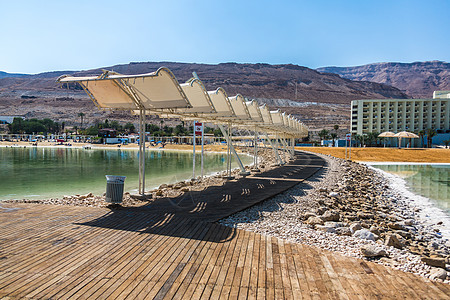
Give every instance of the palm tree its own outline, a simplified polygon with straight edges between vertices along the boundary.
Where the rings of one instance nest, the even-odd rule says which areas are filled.
[[[427,144],[428,148],[431,148],[432,146],[432,138],[437,135],[437,134],[436,130],[430,128],[426,130],[427,138]]]
[[[335,133],[331,133],[330,136],[332,138],[333,144],[333,148],[335,144],[335,139],[337,138],[337,134]]]
[[[420,130],[418,133],[418,135],[421,139],[421,146],[423,149],[424,145],[424,137],[426,133],[425,134],[425,130]]]
[[[327,139],[329,134],[329,131],[325,129],[321,130],[318,134],[319,138],[320,136],[321,141]]]
[[[78,115],[81,119],[80,130],[84,129],[83,128],[83,121],[85,114],[83,112],[79,112],[81,113],[78,113]]]

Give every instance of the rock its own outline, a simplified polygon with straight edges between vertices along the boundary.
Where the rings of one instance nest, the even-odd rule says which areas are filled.
[[[183,192],[189,192],[189,188],[185,187],[184,187],[180,190]]]
[[[349,227],[338,227],[340,228],[336,228],[336,234],[348,236],[351,236],[352,234],[352,233]]]
[[[370,213],[360,212],[358,212],[357,215],[358,218],[363,219],[373,219],[374,217],[374,215]]]
[[[353,223],[350,225],[350,229],[352,233],[354,233],[358,230],[362,229],[362,227],[360,223]]]
[[[434,280],[437,279],[446,280],[446,279],[448,275],[446,270],[441,268],[433,268],[430,272],[430,279]]]
[[[324,220],[323,222],[322,218],[315,216],[311,216],[311,218],[310,216],[306,222],[307,224],[312,225],[322,225],[324,224]]]
[[[155,194],[157,196],[162,196],[163,192],[162,194],[162,190],[158,190]]]
[[[335,192],[330,192],[328,196],[331,197],[335,197],[339,196],[339,193]]]
[[[320,225],[316,225],[315,228],[317,230],[329,233],[336,233],[336,229],[332,227]]]
[[[340,214],[338,212],[329,210],[330,211],[326,211],[321,217],[323,221],[339,221],[340,217]]]
[[[408,220],[404,220],[403,223],[405,226],[412,226],[414,224],[414,220],[412,219],[406,219]]]
[[[403,249],[404,245],[403,244],[397,236],[398,235],[392,234],[388,234],[386,237],[385,241],[385,245],[387,246],[391,246],[398,249]]]
[[[369,230],[371,232],[376,235],[380,235],[380,232],[377,226],[372,225]]]
[[[327,210],[327,207],[321,207],[317,209],[317,214],[320,215],[324,214]]]
[[[437,258],[425,257],[421,257],[421,261],[430,266],[441,268],[445,268],[445,259],[443,258]]]
[[[335,228],[342,227],[345,225],[341,222],[334,222],[328,221],[324,223],[324,226]]]
[[[311,217],[316,217],[316,214],[312,212],[306,212],[304,215],[304,219],[306,219],[306,220]]]
[[[160,185],[158,189],[160,190],[168,188],[168,185],[167,184],[163,184],[161,185]]]
[[[390,223],[389,222],[388,227],[395,230],[404,230],[404,226],[399,222],[395,222],[397,223]]]
[[[378,237],[369,231],[370,230],[365,229],[361,229],[356,231],[353,233],[353,236],[358,238],[363,239],[374,241],[378,238]]]
[[[375,245],[366,245],[360,248],[362,254],[366,257],[374,257],[387,256],[387,254],[385,250]]]

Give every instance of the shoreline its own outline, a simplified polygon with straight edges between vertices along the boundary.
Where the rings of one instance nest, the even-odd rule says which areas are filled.
[[[186,192],[195,191],[200,191],[209,186],[222,185],[225,180],[226,170],[214,171],[205,174],[202,180],[198,174],[195,178],[188,178],[184,180],[173,182],[168,182],[155,186],[149,186],[145,193],[145,198],[139,195],[133,194],[134,190],[124,192],[123,201],[121,205],[125,207],[131,207],[142,206],[155,199],[169,197],[176,197]],[[105,193],[98,195],[89,192],[85,194],[66,195],[61,197],[51,197],[36,199],[24,198],[20,199],[0,200],[0,202],[9,203],[35,203],[55,205],[85,206],[90,207],[106,207],[111,204],[105,201]],[[271,149],[267,148],[258,148],[258,167],[262,172],[267,171],[276,167],[276,160]],[[236,151],[241,155],[253,157],[253,153],[249,153],[247,147],[236,147]],[[192,152],[193,150],[175,149],[148,149],[151,151]],[[239,168],[235,168],[231,170],[231,175],[237,178],[241,177]],[[107,147],[103,149],[94,148],[86,151],[94,150],[123,150],[120,148],[111,148]],[[252,168],[254,162],[251,162],[243,167],[248,171]],[[224,153],[220,151],[204,151],[211,154]],[[138,148],[126,148],[126,150],[136,151]]]
[[[433,200],[421,195],[412,192],[407,185],[404,179],[394,174],[369,166],[371,169],[385,177],[389,182],[391,189],[397,193],[399,198],[406,202],[411,206],[413,210],[419,210],[417,213],[422,224],[426,226],[436,226],[440,233],[442,233],[442,237],[449,241],[450,245],[450,215],[434,204]],[[436,223],[440,222],[443,224],[437,226]],[[438,166],[443,164],[434,164]]]
[[[218,222],[224,225],[234,227],[309,245],[336,252],[343,255],[361,258],[425,277],[450,283],[445,265],[449,263],[450,253],[450,242],[439,233],[441,225],[425,224],[420,217],[421,211],[406,201],[402,194],[395,190],[388,178],[362,164],[346,161],[338,158],[318,154],[327,160],[329,167],[305,182],[300,184],[288,191],[249,209],[235,214]]]

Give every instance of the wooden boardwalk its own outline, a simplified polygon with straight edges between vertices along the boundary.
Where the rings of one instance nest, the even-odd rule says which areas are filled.
[[[221,299],[431,299],[449,299],[450,286],[429,281],[414,275],[360,260],[346,257],[311,247],[224,226],[166,213],[156,214],[148,211],[110,210],[106,209],[27,204],[0,204],[0,298],[65,299]]]
[[[162,198],[151,202],[146,206],[137,208],[138,211],[159,212],[174,214],[189,218],[194,218],[203,221],[214,222],[272,197],[280,193],[285,191],[313,175],[326,165],[326,161],[317,155],[296,151],[294,160],[278,168],[237,180],[227,181],[224,185],[218,186],[212,186],[200,191],[190,191],[178,197],[172,198]]]

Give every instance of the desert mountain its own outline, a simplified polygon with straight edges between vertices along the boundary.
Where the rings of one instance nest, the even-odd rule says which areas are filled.
[[[292,107],[299,103],[303,108],[305,103],[322,103],[323,110],[331,111],[325,105],[343,105],[345,109],[341,108],[343,120],[348,118],[347,108],[351,100],[373,98],[407,98],[408,96],[396,88],[383,84],[367,82],[354,81],[342,78],[335,74],[324,74],[308,68],[295,65],[281,65],[224,63],[216,65],[163,62],[141,62],[76,72],[66,71],[58,71],[18,77],[7,77],[0,79],[0,115],[24,115],[28,117],[49,117],[69,124],[78,122],[76,117],[79,112],[86,112],[86,121],[91,122],[96,118],[105,117],[105,113],[99,112],[83,91],[75,86],[71,86],[67,89],[56,82],[57,77],[63,74],[70,74],[76,76],[101,74],[103,68],[125,74],[138,74],[152,72],[163,66],[169,68],[181,83],[188,80],[195,71],[203,82],[208,90],[212,90],[222,86],[231,97],[239,93],[249,98],[268,99],[285,99],[283,103],[271,102],[270,106],[274,108],[286,105],[286,100]],[[308,110],[297,108],[290,113],[298,114],[300,118],[308,119]],[[124,116],[128,113],[118,114]]]
[[[431,98],[434,90],[450,90],[450,63],[439,61],[431,61],[427,62],[401,63],[378,63],[352,67],[327,67],[316,69],[321,72],[332,73],[337,74],[344,78],[352,80],[377,82],[393,86],[399,89],[413,98]]]

